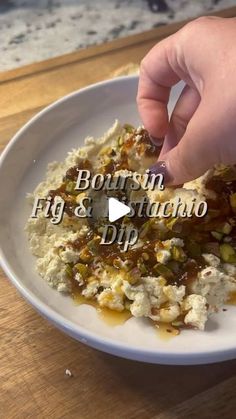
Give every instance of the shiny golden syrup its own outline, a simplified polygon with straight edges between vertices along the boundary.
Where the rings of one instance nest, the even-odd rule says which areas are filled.
[[[98,307],[98,305],[96,301],[91,299],[92,300],[90,300],[86,298],[78,292],[73,292],[72,296],[74,301],[76,304],[77,305],[81,305],[83,304],[90,305],[96,308]]]
[[[180,334],[180,330],[167,323],[156,323],[155,326],[156,332],[157,330],[158,337],[162,339],[163,340],[167,341]]]
[[[113,310],[108,309],[110,308],[105,308],[98,307],[97,310],[99,316],[107,325],[111,326],[115,326],[124,324],[128,319],[132,317],[130,311],[126,310],[120,312]]]
[[[229,300],[227,302],[228,305],[236,305],[236,291],[232,292],[230,294]]]
[[[132,317],[132,315],[129,310],[125,310],[121,312],[116,311],[105,307],[100,307],[96,301],[87,299],[78,292],[74,292],[73,295],[73,299],[77,305],[87,304],[93,306],[97,311],[98,315],[106,324],[110,326],[114,326],[123,325],[126,321]],[[159,338],[163,340],[167,341],[176,336],[181,332],[176,328],[167,323],[155,323],[155,329]]]
[[[104,307],[105,308],[100,307],[96,301],[87,299],[79,293],[77,292],[73,294],[73,298],[76,304],[80,305],[85,304],[93,306],[97,311],[98,315],[107,325],[111,326],[115,326],[124,324],[128,319],[132,317],[130,311],[126,310],[120,312]]]
[[[100,307],[96,301],[87,299],[78,292],[74,292],[73,295],[73,299],[77,305],[87,304],[93,306],[97,311],[98,315],[101,319],[105,323],[110,326],[114,326],[123,325],[126,321],[132,317],[132,315],[129,310],[125,310],[121,312],[116,311],[105,307]],[[162,340],[167,341],[180,334],[180,330],[167,323],[156,323],[154,326],[158,336]],[[236,299],[236,292],[235,297]]]

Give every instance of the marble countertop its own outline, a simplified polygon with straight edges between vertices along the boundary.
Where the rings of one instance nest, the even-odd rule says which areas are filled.
[[[0,71],[6,70],[50,58],[84,48],[90,45],[99,44],[110,40],[145,31],[158,26],[194,17],[202,13],[235,6],[235,0],[159,0],[159,10],[156,6],[157,0],[100,0],[96,2],[91,0],[0,0]],[[153,10],[149,9],[151,4]]]

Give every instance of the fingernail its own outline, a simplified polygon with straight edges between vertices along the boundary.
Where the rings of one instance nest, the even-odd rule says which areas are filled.
[[[158,146],[162,146],[164,139],[165,138],[157,138],[150,135],[149,136],[152,143]]]
[[[170,174],[167,165],[166,161],[159,161],[149,168],[150,173],[153,174],[162,174],[163,176],[163,181],[165,185],[171,183],[171,182],[173,179]]]

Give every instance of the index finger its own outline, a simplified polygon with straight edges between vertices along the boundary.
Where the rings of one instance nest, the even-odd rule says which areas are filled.
[[[181,55],[176,46],[175,37],[177,35],[172,35],[154,46],[142,61],[140,69],[140,74],[137,98],[138,109],[142,120],[145,127],[154,138],[160,138],[165,136],[168,128],[168,115],[167,106],[171,87],[177,83],[181,78],[181,71],[178,62],[178,54]]]

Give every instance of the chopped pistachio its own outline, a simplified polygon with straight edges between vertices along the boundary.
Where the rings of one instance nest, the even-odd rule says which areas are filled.
[[[111,146],[105,146],[107,147],[103,147],[99,153],[99,155],[103,155],[102,156],[104,155],[105,157],[110,154],[111,150],[112,150]]]
[[[99,244],[100,238],[94,237],[96,238],[94,238],[90,241],[87,243],[88,248],[92,254],[97,255],[98,253]]]
[[[220,178],[224,180],[226,182],[232,181],[236,180],[236,168],[233,166],[225,166],[221,168],[220,173]]]
[[[131,133],[133,133],[135,129],[134,128],[132,125],[128,124],[124,124],[124,128],[126,132]]]
[[[79,273],[82,277],[84,279],[89,275],[90,271],[88,266],[84,264],[80,263],[77,263],[74,267]]]
[[[179,262],[183,262],[185,261],[187,257],[183,249],[179,246],[173,246],[171,250],[172,258],[177,261]]]
[[[179,218],[175,217],[176,218],[171,217],[173,218],[167,219],[166,224],[166,226],[168,229],[177,233],[181,233],[183,226],[182,227],[182,222]]]
[[[119,137],[118,138],[118,146],[122,146],[124,142],[124,140],[122,136],[121,136]]]
[[[172,230],[172,228],[178,220],[178,218],[174,217],[170,218],[168,218],[166,222],[166,226],[171,230]]]
[[[174,275],[172,271],[166,266],[160,263],[157,263],[154,267],[154,271],[158,274],[163,276],[164,278],[169,279],[174,279]]]
[[[211,235],[217,240],[220,241],[223,237],[223,233],[221,233],[217,231],[211,231]]]
[[[226,235],[230,234],[231,230],[232,232],[232,228],[231,224],[227,223],[229,222],[225,222],[223,223],[216,228],[216,230],[217,232],[222,233]]]
[[[81,260],[86,263],[87,262],[91,261],[93,257],[92,256],[88,248],[89,247],[85,247],[80,251],[80,255],[79,255]]]
[[[66,274],[70,277],[74,276],[73,275],[72,267],[68,264],[66,266]]]
[[[100,228],[99,226],[97,230],[99,234],[103,234],[104,230],[104,226],[100,226]]]
[[[151,220],[148,220],[148,221],[144,223],[141,227],[140,236],[140,238],[142,238],[147,234],[151,227]]]
[[[131,269],[133,268],[134,262],[131,260],[126,259],[125,262],[123,262],[122,268],[127,272]]]
[[[137,263],[137,266],[140,271],[142,274],[146,274],[148,271],[146,267],[144,262],[140,259],[139,259]]]
[[[73,195],[73,194],[77,195],[78,192],[75,190],[76,182],[70,181],[69,180],[66,184],[65,190],[67,191],[65,192],[69,192],[68,193]]]
[[[234,249],[231,245],[227,243],[223,243],[220,247],[220,252],[221,258],[222,258],[224,262],[235,263],[236,263],[236,253]]]
[[[130,272],[126,273],[126,280],[132,285],[133,285],[139,281],[137,280],[140,280],[141,275],[141,271],[137,268],[133,268]]]

